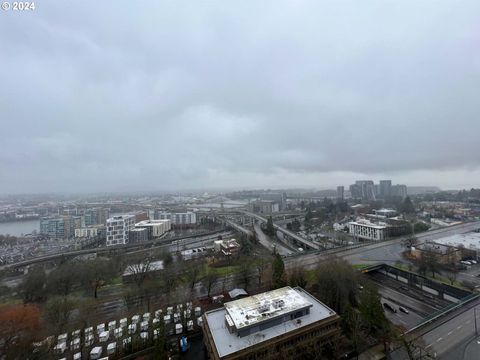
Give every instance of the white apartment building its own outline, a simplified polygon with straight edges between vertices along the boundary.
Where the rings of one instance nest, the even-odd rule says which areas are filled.
[[[106,222],[106,245],[109,246],[123,244],[128,244],[129,232],[130,230],[134,229],[135,225],[135,215],[122,215],[109,218]]]
[[[162,236],[166,232],[171,230],[171,221],[166,219],[162,220],[146,220],[135,224],[135,228],[144,228],[148,229],[149,237],[151,239]]]
[[[365,219],[361,219],[354,222],[349,222],[348,225],[350,234],[354,237],[362,239],[380,241],[385,240],[387,233],[387,226],[382,224],[375,224]]]
[[[171,224],[177,227],[183,227],[183,226],[187,227],[196,225],[196,212],[192,212],[188,211],[190,212],[175,213],[165,212],[159,212],[157,216],[159,220],[171,220]]]
[[[99,231],[104,230],[105,232],[105,226],[101,225],[99,226],[89,226],[78,228],[75,229],[75,237],[78,238],[86,238],[95,237],[99,235]]]

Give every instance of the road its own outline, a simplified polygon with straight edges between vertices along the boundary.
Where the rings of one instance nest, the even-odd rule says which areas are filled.
[[[425,349],[438,356],[445,354],[448,350],[452,349],[461,344],[464,340],[474,336],[475,332],[474,315],[474,309],[470,309],[455,317],[449,321],[437,327],[433,330],[423,336],[426,345]],[[480,311],[477,310],[477,323],[480,327]],[[439,357],[441,358],[449,359],[446,357]],[[479,358],[477,352],[477,356],[475,359]]]
[[[274,248],[276,248],[275,250],[281,255],[289,255],[293,253],[295,253],[283,245],[278,241],[277,240],[274,244],[271,240],[271,239],[266,236],[261,229],[260,225],[257,223],[255,223],[254,226],[255,231],[257,235],[257,238],[260,243],[260,244],[273,253]]]
[[[284,260],[286,267],[290,263],[297,263],[299,259],[306,268],[315,268],[319,262],[327,257],[332,255],[343,258],[354,264],[363,263],[394,262],[401,259],[401,252],[405,249],[401,244],[408,237],[400,237],[395,239],[366,245],[357,245],[344,248],[340,248],[322,251],[314,251],[287,257]],[[433,240],[457,234],[470,232],[480,228],[480,222],[473,222],[454,226],[448,228],[444,228],[423,233],[417,235],[418,241],[422,242],[428,240]]]

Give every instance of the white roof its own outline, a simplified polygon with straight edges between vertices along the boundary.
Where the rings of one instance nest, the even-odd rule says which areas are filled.
[[[461,234],[457,234],[450,236],[438,239],[434,241],[435,243],[457,247],[462,245],[466,248],[464,249],[480,250],[480,233],[472,232],[471,233]]]
[[[289,332],[335,315],[335,312],[327,307],[307,292],[300,288],[294,288],[287,287],[226,303],[224,308],[217,309],[205,313],[206,320],[214,341],[216,349],[221,357],[229,355],[258,343],[271,339]],[[258,312],[258,304],[255,309],[255,303],[261,301],[278,299],[281,294],[287,296],[284,300],[286,306],[293,311],[309,305],[310,309],[309,314],[303,316],[298,319],[286,321],[240,338],[237,333],[230,333],[226,327],[225,322],[225,315],[234,315],[231,319],[235,326],[245,326],[245,312],[242,316],[242,309],[253,315],[253,320],[256,319]]]

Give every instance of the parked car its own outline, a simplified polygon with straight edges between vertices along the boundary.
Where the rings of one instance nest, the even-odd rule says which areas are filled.
[[[407,310],[405,307],[400,306],[399,309],[400,311],[406,314],[409,314],[408,308]]]

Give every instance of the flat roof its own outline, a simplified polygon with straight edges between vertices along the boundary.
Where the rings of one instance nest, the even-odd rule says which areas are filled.
[[[462,244],[465,248],[465,249],[480,250],[480,233],[474,232],[463,234],[455,234],[451,236],[446,237],[435,240],[434,242],[440,244],[453,246],[457,247]]]
[[[379,229],[385,229],[386,227],[386,225],[380,225],[365,221],[361,220],[357,221],[353,221],[348,223],[350,225],[357,225],[362,226]]]
[[[220,357],[229,355],[254,345],[271,339],[328,318],[335,315],[336,313],[307,292],[300,288],[295,288],[285,287],[261,294],[225,303],[223,308],[210,311],[205,313],[206,322],[211,333],[218,353]],[[236,333],[230,333],[225,323],[225,315],[230,315],[231,319],[235,326],[245,321],[245,311],[255,316],[257,311],[252,308],[258,307],[258,301],[271,301],[277,299],[282,299],[292,312],[292,309],[300,309],[310,305],[310,310],[308,314],[293,320],[289,320],[248,335],[241,337]],[[274,306],[270,305],[270,309]]]
[[[301,296],[297,291],[289,287],[285,287],[229,302],[224,304],[226,310],[230,316],[237,330],[255,325],[261,322],[267,321],[273,318],[312,306],[312,305],[306,298]]]

